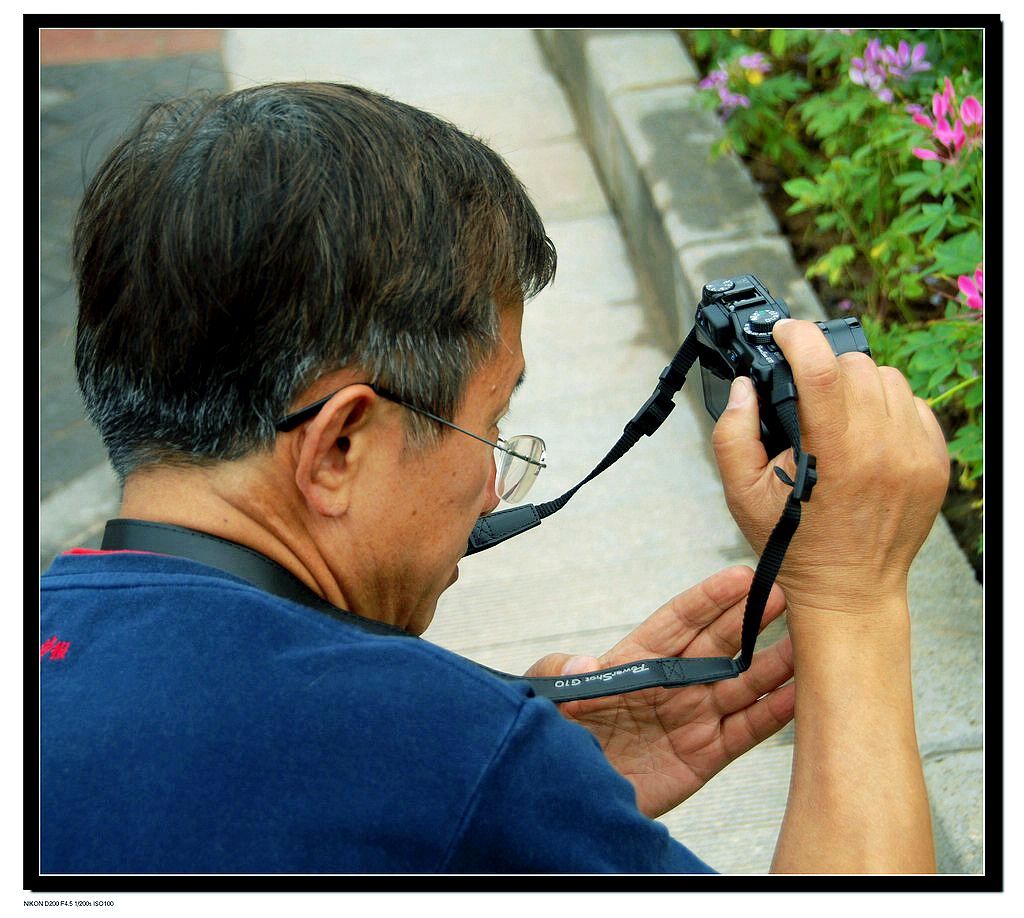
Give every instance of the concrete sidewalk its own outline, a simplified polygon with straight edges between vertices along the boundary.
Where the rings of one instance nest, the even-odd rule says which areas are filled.
[[[276,80],[323,79],[359,83],[439,114],[489,142],[511,165],[530,191],[560,253],[557,281],[527,306],[523,337],[529,375],[507,422],[509,433],[537,433],[548,443],[549,465],[532,498],[550,500],[580,480],[606,452],[651,390],[686,329],[700,283],[713,276],[752,270],[805,317],[821,314],[747,173],[734,160],[706,163],[717,125],[691,106],[696,75],[672,32],[552,33],[540,36],[528,30],[256,30],[230,30],[224,36],[222,77],[231,88]],[[460,581],[444,595],[427,638],[493,667],[519,672],[550,651],[602,653],[667,599],[725,566],[756,561],[727,512],[710,449],[710,424],[692,379],[668,422],[537,530],[462,563]],[[969,566],[940,518],[912,574],[915,686],[919,732],[933,807],[941,870],[948,873],[982,872],[981,598]],[[767,872],[785,805],[792,752],[791,727],[725,769],[703,790],[663,819],[674,835],[722,872]],[[117,495],[108,474],[94,462],[46,494],[53,546],[66,547],[56,533],[74,512],[95,526]],[[779,622],[758,643],[764,647],[785,627]]]

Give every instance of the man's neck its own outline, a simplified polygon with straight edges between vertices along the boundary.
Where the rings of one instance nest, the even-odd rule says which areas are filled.
[[[266,471],[243,462],[222,463],[210,468],[173,468],[165,466],[152,466],[131,475],[126,479],[119,513],[121,517],[171,524],[197,530],[244,545],[281,565],[328,602],[340,608],[348,608],[342,586],[323,558],[294,505],[281,499],[281,490],[265,480]]]

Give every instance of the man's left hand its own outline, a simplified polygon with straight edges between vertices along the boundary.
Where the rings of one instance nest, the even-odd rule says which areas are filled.
[[[672,689],[654,689],[561,704],[562,715],[584,726],[597,738],[611,764],[635,786],[638,808],[652,818],[669,811],[702,787],[717,771],[785,726],[794,715],[795,684],[786,682],[793,676],[792,649],[788,636],[754,655],[751,667],[736,679]],[[556,677],[621,665],[644,659],[667,657],[733,656],[738,653],[745,600],[754,574],[749,567],[733,567],[722,571],[672,599],[601,657],[553,653],[536,662],[524,675]],[[780,588],[774,586],[761,621],[763,627],[782,614],[786,603]]]

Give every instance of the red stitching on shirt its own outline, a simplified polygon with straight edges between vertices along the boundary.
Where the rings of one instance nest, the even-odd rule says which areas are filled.
[[[81,556],[79,555],[105,555],[130,553],[143,554],[156,554],[152,552],[127,549],[115,550],[80,548],[73,548],[61,553],[64,555]]]
[[[53,635],[42,644],[40,648],[40,660],[49,652],[51,660],[59,660],[64,659],[70,647],[70,642],[66,641],[59,641],[57,635]]]

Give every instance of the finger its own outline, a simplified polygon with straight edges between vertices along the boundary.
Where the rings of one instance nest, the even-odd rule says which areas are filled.
[[[888,416],[887,401],[883,381],[876,364],[868,355],[858,352],[848,352],[838,356],[837,360],[842,375],[845,402],[850,407],[860,409],[850,412],[856,416],[872,420],[877,424],[884,423]]]
[[[683,653],[697,634],[747,595],[754,572],[747,566],[735,566],[719,572],[667,602],[633,631],[601,657],[601,666],[609,666],[640,659],[678,656]]]
[[[596,657],[589,655],[574,655],[566,653],[553,653],[547,655],[536,662],[523,674],[528,677],[553,677],[594,671],[602,667]]]
[[[882,385],[889,417],[902,428],[911,431],[920,430],[923,426],[915,401],[914,395],[906,378],[897,368],[882,365],[878,370]]]
[[[712,444],[722,480],[728,485],[744,493],[758,483],[763,476],[768,459],[761,437],[758,401],[753,384],[748,377],[738,376],[733,380],[728,404],[716,423],[712,436]]]
[[[790,682],[771,692],[748,707],[739,710],[722,721],[722,744],[728,755],[730,761],[754,747],[776,733],[793,719],[795,708],[795,683]]]
[[[728,715],[754,704],[758,699],[774,690],[792,678],[794,673],[792,644],[788,634],[769,647],[755,654],[749,669],[738,678],[714,683],[712,687],[712,703],[722,715]]]
[[[743,598],[700,632],[686,648],[684,654],[691,657],[716,656],[732,656],[739,651],[741,644],[742,625],[747,603],[747,596]],[[777,584],[773,584],[764,608],[759,629],[759,633],[784,612],[786,607],[785,595]]]
[[[946,463],[950,462],[945,436],[934,412],[928,404],[922,399],[915,396],[914,401],[920,420],[929,436],[931,444],[937,455],[941,455]]]
[[[813,322],[782,318],[772,328],[773,338],[782,351],[793,372],[804,435],[813,443],[817,439],[829,441],[839,439],[845,431],[847,419],[845,389],[839,363],[829,343],[818,327]]]

